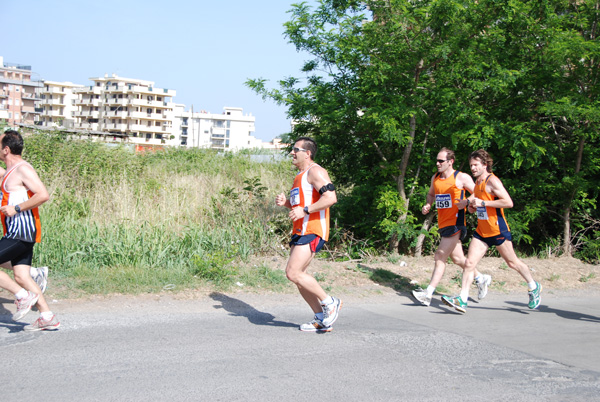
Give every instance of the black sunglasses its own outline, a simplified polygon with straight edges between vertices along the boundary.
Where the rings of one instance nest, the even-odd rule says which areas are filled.
[[[299,152],[303,151],[301,152],[306,152],[307,150],[303,148],[295,147],[292,148],[292,149],[295,153]]]
[[[436,159],[437,163],[443,164],[445,162],[450,160]]]

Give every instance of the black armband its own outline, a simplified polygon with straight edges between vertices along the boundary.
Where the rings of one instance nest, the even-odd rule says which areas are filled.
[[[328,191],[334,191],[335,189],[334,185],[332,183],[328,183],[330,184],[325,185],[319,190],[319,194],[323,195],[322,194]]]

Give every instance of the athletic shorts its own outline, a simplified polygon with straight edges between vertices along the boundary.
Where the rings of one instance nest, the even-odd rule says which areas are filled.
[[[302,236],[298,235],[293,235],[290,242],[290,246],[295,245],[302,245],[309,244],[310,246],[311,252],[316,253],[322,249],[326,242],[322,238],[317,235],[313,234],[312,234]]]
[[[33,250],[35,243],[31,242],[26,242],[21,240],[11,239],[4,237],[0,239],[0,264],[10,261],[13,267],[17,265],[27,265],[32,266]]]
[[[460,226],[452,225],[454,226],[449,226],[439,229],[438,232],[441,236],[442,237],[451,237],[457,235],[460,231],[460,240],[462,241],[466,238],[467,232],[467,230],[465,226]]]
[[[489,247],[494,246],[498,246],[502,244],[507,240],[512,242],[512,236],[510,232],[503,232],[499,235],[494,236],[490,237],[484,237],[480,236],[476,231],[473,235],[473,237],[478,239],[482,241],[488,245]]]

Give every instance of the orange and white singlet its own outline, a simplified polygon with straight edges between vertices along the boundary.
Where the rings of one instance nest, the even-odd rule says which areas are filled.
[[[440,173],[437,173],[433,182],[433,187],[435,195],[435,204],[438,211],[438,228],[440,229],[450,226],[465,226],[465,216],[464,209],[460,210],[457,208],[455,199],[462,200],[464,197],[464,190],[460,189],[456,186],[456,176],[461,172],[455,171],[450,177],[443,179]]]
[[[477,213],[478,223],[476,231],[480,236],[486,238],[500,235],[503,233],[510,232],[510,229],[506,221],[503,208],[486,207],[477,207]],[[486,185],[488,181],[493,174],[490,174],[487,178],[480,183],[475,185],[474,192],[475,197],[485,201],[491,201],[499,199],[486,191]]]
[[[30,210],[20,212],[12,217],[8,217],[3,214],[1,216],[4,234],[6,238],[39,243],[41,240],[41,222],[39,216],[38,207]],[[10,205],[15,206],[24,202],[34,195],[32,192],[26,189],[11,192],[7,191],[5,186],[7,180],[17,167],[27,162],[22,162],[9,169],[5,174],[0,187],[2,195],[1,206]]]
[[[294,221],[293,226],[293,235],[303,235],[313,234],[317,235],[327,242],[329,234],[329,208],[323,210],[314,212],[304,216],[304,218]],[[303,208],[317,202],[321,196],[316,188],[313,187],[308,181],[308,171],[317,164],[312,164],[305,170],[297,174],[294,179],[293,186],[290,192],[290,203],[293,208],[299,206]]]

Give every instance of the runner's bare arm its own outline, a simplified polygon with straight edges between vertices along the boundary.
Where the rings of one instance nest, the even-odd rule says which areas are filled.
[[[473,194],[474,190],[475,184],[471,176],[465,173],[460,173],[457,177],[457,187],[468,191],[471,194],[468,198],[465,196],[463,200],[459,200],[456,204],[458,209],[464,209],[468,205],[469,205],[473,202],[475,198]],[[467,198],[469,201],[467,203]]]
[[[289,200],[286,197],[284,193],[281,193],[276,196],[275,202],[277,206],[281,206],[291,209],[291,204]]]
[[[314,188],[318,190],[330,183],[332,183],[327,171],[323,168],[319,166],[316,166],[309,170],[307,180]],[[329,208],[337,202],[337,196],[335,190],[331,191],[327,191],[323,193],[318,201],[309,206],[309,212],[311,213]]]
[[[426,215],[431,211],[431,207],[435,199],[434,187],[433,182],[434,184],[435,175],[433,175],[431,181],[430,187],[428,192],[426,196],[426,203],[422,208],[422,215]]]
[[[27,200],[19,205],[21,211],[24,211],[36,208],[50,199],[49,194],[46,188],[35,171],[31,166],[25,165],[18,168],[18,172],[23,186],[24,186],[34,194]],[[0,207],[1,212],[10,217],[16,215],[15,206],[5,205],[7,206]]]
[[[510,196],[499,178],[493,175],[488,181],[486,187],[486,191],[499,199],[495,200],[485,201],[485,207],[502,208],[513,208],[513,202]],[[478,199],[475,199],[476,204],[474,205],[477,207],[482,206],[481,204],[482,200]]]

